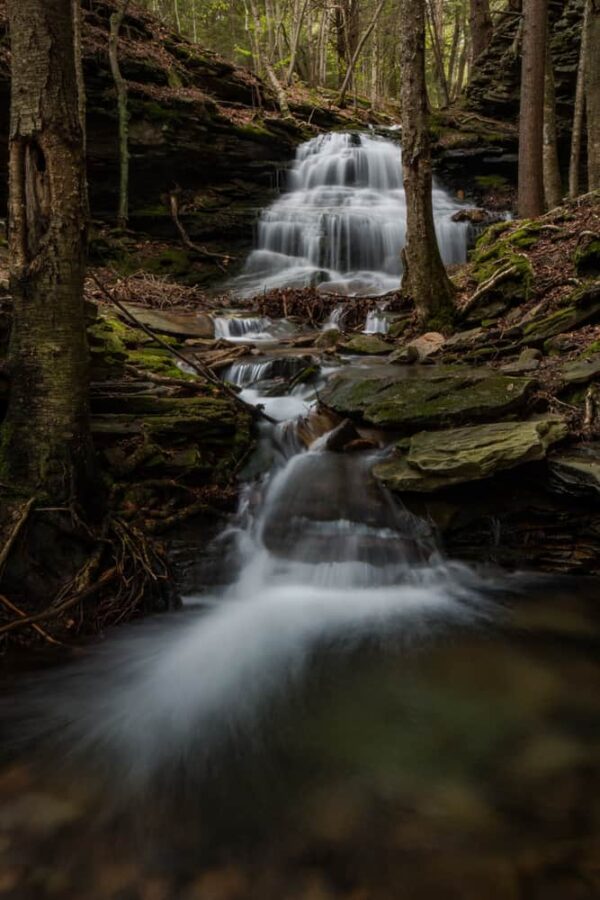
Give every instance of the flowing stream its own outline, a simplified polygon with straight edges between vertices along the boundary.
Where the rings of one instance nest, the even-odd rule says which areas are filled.
[[[275,288],[317,285],[322,289],[349,294],[381,294],[397,289],[401,279],[401,251],[405,242],[406,205],[403,186],[401,149],[398,143],[386,138],[354,133],[331,133],[322,135],[300,146],[288,177],[287,190],[261,215],[258,225],[257,248],[250,254],[243,273],[233,285],[239,292],[248,295]],[[436,230],[442,256],[447,264],[465,262],[469,228],[468,223],[454,223],[451,216],[462,207],[434,181],[433,201]]]
[[[410,512],[375,481],[370,472],[385,446],[340,453],[330,448],[331,434],[314,413],[321,385],[342,362],[323,365],[310,380],[296,382],[308,359],[278,345],[287,323],[227,314],[218,321],[219,337],[249,344],[249,354],[232,364],[223,376],[278,421],[263,425],[254,457],[246,466],[238,511],[215,543],[221,586],[190,592],[181,611],[121,629],[68,667],[44,672],[14,701],[0,704],[16,766],[0,776],[0,852],[19,900],[50,898],[110,900],[391,900],[402,886],[406,898],[589,898],[586,860],[592,857],[600,810],[590,785],[600,781],[591,728],[598,715],[598,673],[590,658],[598,643],[591,612],[598,586],[481,572],[444,558],[430,522]],[[403,231],[396,214],[402,206],[398,146],[373,138],[332,134],[300,149],[290,191],[263,217],[259,251],[248,262],[260,284],[304,280],[325,265],[329,277],[387,288],[399,278],[397,262]],[[437,190],[437,225],[447,258],[458,258],[464,247],[463,227],[449,221],[451,202]],[[389,325],[384,309],[376,308],[365,323],[366,332],[383,333]],[[41,759],[27,769],[24,762],[33,746]],[[349,358],[355,366],[382,364]]]

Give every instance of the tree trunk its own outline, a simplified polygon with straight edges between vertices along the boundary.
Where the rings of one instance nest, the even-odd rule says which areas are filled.
[[[547,0],[525,0],[524,6],[519,138],[518,195],[518,212],[521,217],[534,217],[542,214],[544,210],[543,157],[544,93],[547,24]]]
[[[425,81],[425,15],[424,0],[400,0],[401,21],[399,50],[402,79],[400,92],[402,132],[403,174],[407,211],[406,245],[403,254],[404,271],[403,291],[412,298],[421,322],[440,327],[450,324],[453,314],[454,289],[448,277],[441,258],[435,232],[432,203],[432,173],[427,116],[427,105]]]
[[[440,37],[440,32],[444,25],[440,22],[430,2],[426,4],[426,19],[430,34],[434,60],[434,71],[439,93],[440,101],[440,106],[446,107],[450,105],[450,99],[444,64],[443,52]]]
[[[346,93],[350,84],[357,61],[364,46],[375,26],[385,4],[386,0],[380,0],[372,19],[357,44],[347,69],[340,91],[338,102],[340,106],[344,105]]]
[[[584,13],[581,34],[581,39],[575,97],[569,168],[569,197],[576,198],[580,192],[579,179],[581,163],[581,151],[585,105],[585,74],[587,51],[588,23],[590,12],[591,0],[585,0]]]
[[[128,221],[129,195],[129,158],[128,135],[128,101],[127,86],[120,70],[118,55],[118,43],[120,30],[129,4],[129,0],[121,0],[116,12],[111,15],[110,20],[109,47],[109,58],[111,70],[117,94],[120,175],[119,180],[119,197],[117,217],[117,224],[119,228],[126,229]]]
[[[279,108],[284,118],[292,118],[287,99],[286,93],[274,70],[272,63],[266,54],[262,52],[261,43],[261,38],[262,32],[260,18],[256,2],[256,0],[248,0],[253,25],[255,53],[258,57],[257,63],[262,62],[264,69],[276,95]]]
[[[52,503],[61,504],[85,500],[91,477],[93,456],[89,428],[88,394],[89,390],[88,354],[83,305],[84,256],[86,237],[85,169],[75,61],[75,37],[72,0],[9,0],[8,9],[11,40],[11,113],[9,147],[9,226],[10,280],[14,306],[9,353],[11,384],[7,415],[3,425],[0,458],[3,479],[41,493]]]
[[[549,46],[547,45],[546,60],[544,106],[543,149],[543,177],[546,208],[549,210],[559,206],[562,201],[563,193],[558,154],[556,126],[556,111],[555,88],[553,64]]]
[[[469,16],[469,20],[471,39],[471,62],[474,63],[488,47],[492,37],[493,31],[493,24],[490,9],[489,0],[470,0]]]
[[[587,118],[587,148],[588,190],[592,191],[600,188],[600,0],[590,0],[586,28],[587,33],[586,42],[585,87]]]
[[[298,49],[303,22],[308,5],[309,0],[298,0],[294,10],[295,16],[294,28],[292,36],[292,42],[290,52],[290,60],[286,77],[286,84],[291,84],[292,79],[296,64]]]

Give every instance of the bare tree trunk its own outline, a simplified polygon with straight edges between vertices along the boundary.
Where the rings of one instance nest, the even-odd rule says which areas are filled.
[[[440,38],[440,31],[442,26],[432,7],[430,2],[426,2],[426,19],[430,33],[432,46],[434,53],[434,70],[441,100],[441,106],[449,106],[450,100],[448,85],[445,74],[443,54]]]
[[[296,65],[296,61],[303,22],[308,5],[309,0],[298,0],[294,9],[294,28],[292,36],[292,42],[290,52],[290,60],[285,81],[288,86],[291,82]]]
[[[586,28],[587,33],[586,44],[585,85],[587,117],[587,150],[588,190],[592,191],[600,188],[600,0],[590,0]]]
[[[470,0],[470,12],[469,19],[471,38],[471,57],[472,63],[476,61],[487,48],[491,40],[493,32],[493,23],[490,11],[489,0]]]
[[[579,179],[581,163],[581,152],[585,106],[585,73],[587,54],[588,24],[590,14],[591,0],[585,0],[584,13],[581,34],[581,39],[574,106],[574,110],[569,169],[569,195],[572,199],[579,195],[580,191]]]
[[[543,158],[543,174],[545,201],[547,209],[553,209],[562,203],[563,194],[557,145],[556,122],[556,106],[553,64],[549,46],[547,45],[546,61],[544,107]]]
[[[88,400],[89,386],[88,355],[83,304],[84,255],[86,240],[85,168],[75,60],[76,44],[72,0],[9,0],[8,10],[11,40],[11,114],[9,148],[9,237],[11,290],[14,304],[9,356],[11,385],[7,415],[1,431],[0,462],[3,478],[43,494],[53,503],[62,504],[84,499],[91,480],[93,454],[90,438]]]
[[[385,0],[380,1],[370,22],[357,44],[347,69],[340,91],[338,102],[340,106],[344,106],[345,97],[352,78],[355,67],[361,52],[366,42],[370,36],[382,11],[385,4]]]
[[[110,22],[109,45],[109,56],[111,71],[115,85],[117,96],[119,151],[119,196],[117,218],[117,227],[126,229],[128,221],[129,195],[129,157],[128,134],[128,97],[127,86],[120,69],[118,54],[118,44],[120,30],[129,5],[129,0],[121,0],[118,9],[111,15]]]
[[[543,214],[544,207],[543,158],[544,92],[547,27],[547,0],[524,0],[524,12],[519,137],[518,196],[518,212],[521,217],[533,217]]]
[[[255,53],[258,58],[257,60],[259,67],[261,62],[276,95],[279,108],[284,118],[292,118],[285,91],[275,72],[272,64],[267,55],[261,51],[261,23],[256,0],[248,0],[249,8],[251,14],[254,32],[254,39]]]
[[[454,289],[448,277],[441,258],[435,232],[432,203],[432,175],[427,114],[427,104],[425,80],[425,13],[424,0],[400,0],[401,24],[399,36],[400,63],[403,75],[401,85],[403,174],[407,211],[407,239],[403,254],[404,272],[403,291],[412,298],[421,322],[440,327],[450,324],[453,314]]]

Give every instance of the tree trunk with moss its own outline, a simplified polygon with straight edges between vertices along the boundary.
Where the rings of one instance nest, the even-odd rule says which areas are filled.
[[[525,0],[523,14],[523,39],[519,131],[518,202],[518,216],[529,218],[541,215],[544,211],[543,158],[543,143],[545,64],[548,20],[547,11],[547,0]]]
[[[75,50],[76,46],[72,0],[8,0],[12,63],[9,156],[9,225],[10,285],[14,304],[8,363],[11,383],[7,415],[2,427],[0,459],[3,480],[44,496],[52,503],[63,504],[84,498],[91,479],[93,454],[90,436],[88,403],[89,385],[88,356],[83,303],[84,254],[86,239],[86,198],[82,127],[79,112]]]
[[[454,311],[454,289],[449,279],[440,255],[434,224],[432,201],[432,170],[427,115],[427,101],[425,79],[425,17],[424,0],[400,0],[400,27],[399,57],[403,76],[400,90],[402,133],[403,175],[407,210],[406,246],[403,252],[404,273],[402,290],[412,298],[421,321],[440,328],[451,322]]]
[[[493,24],[490,9],[489,0],[470,0],[469,11],[469,20],[471,40],[471,60],[472,64],[477,60],[488,47],[492,37],[493,31]]]

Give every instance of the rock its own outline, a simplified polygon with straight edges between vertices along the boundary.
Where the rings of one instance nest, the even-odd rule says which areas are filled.
[[[462,319],[468,323],[479,324],[482,320],[495,318],[507,311],[510,307],[528,300],[533,280],[533,269],[527,256],[514,250],[520,244],[512,244],[516,233],[506,238],[502,238],[490,247],[485,246],[477,251],[474,258],[475,264],[471,273],[478,286],[467,306],[460,314]]]
[[[553,454],[548,460],[549,482],[551,489],[558,493],[598,500],[600,496],[600,442],[592,442],[571,447]]]
[[[365,355],[377,355],[388,354],[392,351],[392,346],[381,338],[376,335],[357,334],[343,343],[340,348],[343,352]]]
[[[490,214],[488,210],[480,208],[474,208],[472,209],[462,209],[452,215],[450,219],[454,222],[469,222],[473,224],[478,224],[491,223],[493,217]]]
[[[375,466],[374,475],[395,491],[432,492],[461,483],[481,480],[500,471],[545,458],[548,447],[565,437],[568,432],[567,424],[558,416],[547,417],[521,422],[496,423],[435,432],[420,432],[411,438],[408,453]]]
[[[565,304],[553,313],[533,320],[525,324],[522,329],[523,333],[522,345],[528,344],[544,343],[547,339],[600,319],[600,280],[579,288],[566,298]]]
[[[404,347],[394,352],[390,358],[390,362],[406,362],[411,363],[415,361],[422,361],[440,351],[445,343],[445,338],[440,332],[428,332],[412,340]]]
[[[600,236],[596,235],[588,235],[588,239],[581,241],[575,251],[573,259],[575,269],[579,276],[588,277],[596,277],[600,276]]]
[[[345,419],[324,437],[324,442],[321,446],[326,450],[336,452],[344,451],[349,444],[354,441],[360,440],[361,436],[350,419]]]
[[[540,350],[533,348],[524,348],[519,357],[516,361],[507,364],[501,367],[501,371],[507,374],[519,374],[533,371],[538,368],[543,355]]]
[[[193,338],[210,339],[214,337],[214,325],[211,317],[203,313],[177,313],[162,311],[158,311],[134,304],[123,303],[123,306],[140,322],[158,333],[184,338]]]
[[[314,346],[320,349],[331,349],[336,347],[342,338],[342,334],[337,328],[330,328],[321,332],[314,341]]]
[[[456,332],[450,337],[445,340],[444,351],[451,351],[453,352],[472,349],[485,339],[486,331],[482,326],[470,329]]]
[[[585,384],[600,376],[600,353],[596,353],[587,357],[582,357],[566,364],[562,367],[561,376],[564,383],[569,386]]]
[[[496,419],[513,413],[522,407],[535,383],[532,378],[507,376],[482,368],[473,368],[466,366],[436,366],[419,368],[417,378],[413,368],[384,366],[380,368],[375,365],[368,368],[350,367],[332,377],[321,393],[322,402],[341,415],[358,417],[368,423],[409,432],[422,428],[446,426],[474,420]]]

